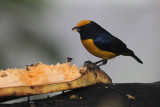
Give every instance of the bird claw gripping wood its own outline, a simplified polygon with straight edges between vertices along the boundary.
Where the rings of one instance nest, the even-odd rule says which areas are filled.
[[[96,69],[101,69],[96,65],[94,64],[90,61],[85,61],[84,64],[85,67],[86,65],[89,69],[93,70],[95,76],[97,79],[97,74]]]

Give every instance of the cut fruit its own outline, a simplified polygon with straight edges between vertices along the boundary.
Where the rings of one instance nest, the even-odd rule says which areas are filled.
[[[4,98],[15,97],[19,97],[31,95],[42,94],[60,91],[69,90],[77,88],[85,87],[98,83],[111,83],[111,80],[107,74],[101,70],[97,69],[94,69],[94,71],[86,66],[83,66],[79,69],[75,64],[71,66],[69,62],[68,63],[53,65],[46,65],[42,63],[39,63],[26,66],[24,69],[13,69],[1,70],[0,73],[0,102],[4,101]],[[97,73],[97,77],[95,76],[95,72]]]
[[[0,72],[0,88],[8,87],[19,86],[29,86],[42,85],[46,84],[45,85],[53,83],[58,83],[70,81],[78,78],[82,75],[79,71],[78,67],[76,67],[76,65],[71,66],[70,63],[61,64],[60,66],[59,62],[57,65],[47,65],[40,63],[36,64],[34,64],[29,66],[25,66],[27,67],[23,69],[8,69],[3,71],[2,69]]]

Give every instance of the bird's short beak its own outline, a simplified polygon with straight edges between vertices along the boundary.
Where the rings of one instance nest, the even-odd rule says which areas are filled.
[[[80,31],[80,30],[76,25],[75,27],[71,29],[75,32],[76,31]]]

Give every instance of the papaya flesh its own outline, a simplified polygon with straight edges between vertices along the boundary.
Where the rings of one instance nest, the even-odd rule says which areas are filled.
[[[52,65],[48,65],[41,63],[34,64],[30,65],[28,65],[23,69],[13,69],[1,70],[0,73],[0,103],[4,98],[15,97],[22,97],[26,96],[42,94],[67,90],[75,89],[78,88],[85,87],[99,83],[110,83],[112,82],[109,76],[103,71],[99,69],[92,69],[85,65],[84,65],[79,68],[74,64],[71,66],[70,62],[66,62],[68,63]]]

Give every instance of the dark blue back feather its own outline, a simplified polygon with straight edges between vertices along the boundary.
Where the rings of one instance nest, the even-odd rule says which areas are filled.
[[[112,52],[119,54],[126,53],[124,51],[128,50],[127,49],[126,45],[120,40],[117,38],[113,36],[108,32],[104,32],[102,33],[98,33],[95,39],[94,38],[94,43],[99,49],[107,51]]]

